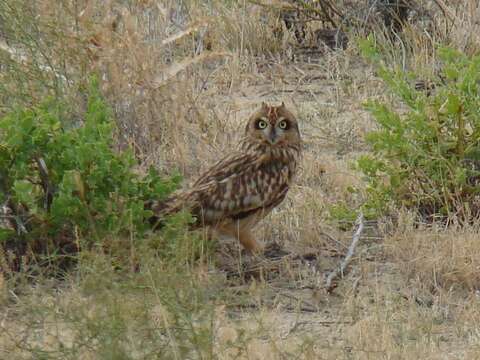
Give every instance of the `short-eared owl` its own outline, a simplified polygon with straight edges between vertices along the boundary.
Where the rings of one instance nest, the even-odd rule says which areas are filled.
[[[196,226],[207,226],[219,235],[225,235],[237,238],[247,250],[256,252],[261,250],[251,233],[251,229],[275,207],[283,201],[296,172],[302,145],[297,120],[283,103],[279,106],[272,106],[262,103],[262,107],[250,117],[245,129],[245,135],[240,144],[238,150],[220,160],[201,176],[190,189],[181,192],[162,202],[153,201],[149,206],[155,214],[151,221],[156,222],[166,215],[185,209],[189,210],[196,218]]]

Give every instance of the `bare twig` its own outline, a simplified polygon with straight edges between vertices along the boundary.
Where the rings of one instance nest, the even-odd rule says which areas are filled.
[[[344,273],[352,258],[354,254],[356,247],[358,243],[364,227],[364,220],[363,215],[361,211],[356,221],[357,229],[353,235],[351,244],[345,257],[338,268],[330,273],[327,278],[325,288],[329,294],[337,285],[332,282],[339,276],[344,276]]]
[[[51,184],[49,178],[49,172],[45,162],[43,158],[41,157],[36,157],[35,159],[37,163],[38,168],[43,189],[44,190],[45,198],[44,208],[48,210],[50,209],[51,202],[53,201],[54,189]]]
[[[222,52],[206,52],[192,58],[188,58],[180,62],[173,63],[173,64],[163,70],[152,82],[152,88],[158,88],[168,83],[168,81],[175,77],[175,76],[189,67],[199,63],[228,57],[232,57],[232,53]]]
[[[205,21],[201,22],[198,22],[189,26],[188,28],[184,30],[174,34],[163,40],[162,39],[161,45],[164,46],[174,43],[180,39],[184,38],[184,37],[196,32],[203,28],[207,27],[207,23]]]

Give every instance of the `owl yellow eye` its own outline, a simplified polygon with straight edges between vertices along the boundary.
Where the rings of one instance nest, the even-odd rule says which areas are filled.
[[[267,122],[263,120],[259,120],[257,123],[257,127],[258,129],[262,129],[262,130],[266,128],[267,128]]]
[[[288,128],[288,122],[286,120],[282,120],[281,123],[280,121],[278,126],[279,128],[284,130]]]

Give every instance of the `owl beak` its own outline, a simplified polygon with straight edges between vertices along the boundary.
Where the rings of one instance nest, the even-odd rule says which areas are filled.
[[[267,138],[270,144],[273,145],[277,142],[277,135],[275,129],[273,129],[269,134]]]

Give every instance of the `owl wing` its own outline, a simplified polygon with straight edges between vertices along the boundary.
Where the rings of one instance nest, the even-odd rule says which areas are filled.
[[[238,152],[224,158],[212,167],[195,182],[192,189],[181,195],[181,202],[189,204],[193,214],[202,219],[204,224],[214,223],[227,218],[238,219],[247,216],[251,213],[261,209],[271,208],[276,206],[283,201],[288,190],[289,181],[288,166],[278,161],[270,161],[254,153],[242,153]]]
[[[214,194],[217,194],[228,183],[232,183],[238,174],[242,174],[251,173],[252,169],[259,159],[251,154],[236,152],[219,161],[199,177],[189,190],[177,191],[167,199],[162,201],[154,200],[149,201],[144,205],[148,209],[153,210],[154,216],[149,220],[152,224],[157,223],[159,219],[180,211],[183,209],[194,210],[195,215],[199,215],[202,209],[210,210],[210,213],[214,209],[210,204]]]
[[[237,152],[225,157],[216,163],[209,169],[199,177],[193,185],[193,187],[200,187],[213,181],[221,181],[230,177],[236,174],[240,174],[246,172],[249,168],[257,166],[261,159],[257,156],[255,154],[242,152]]]

